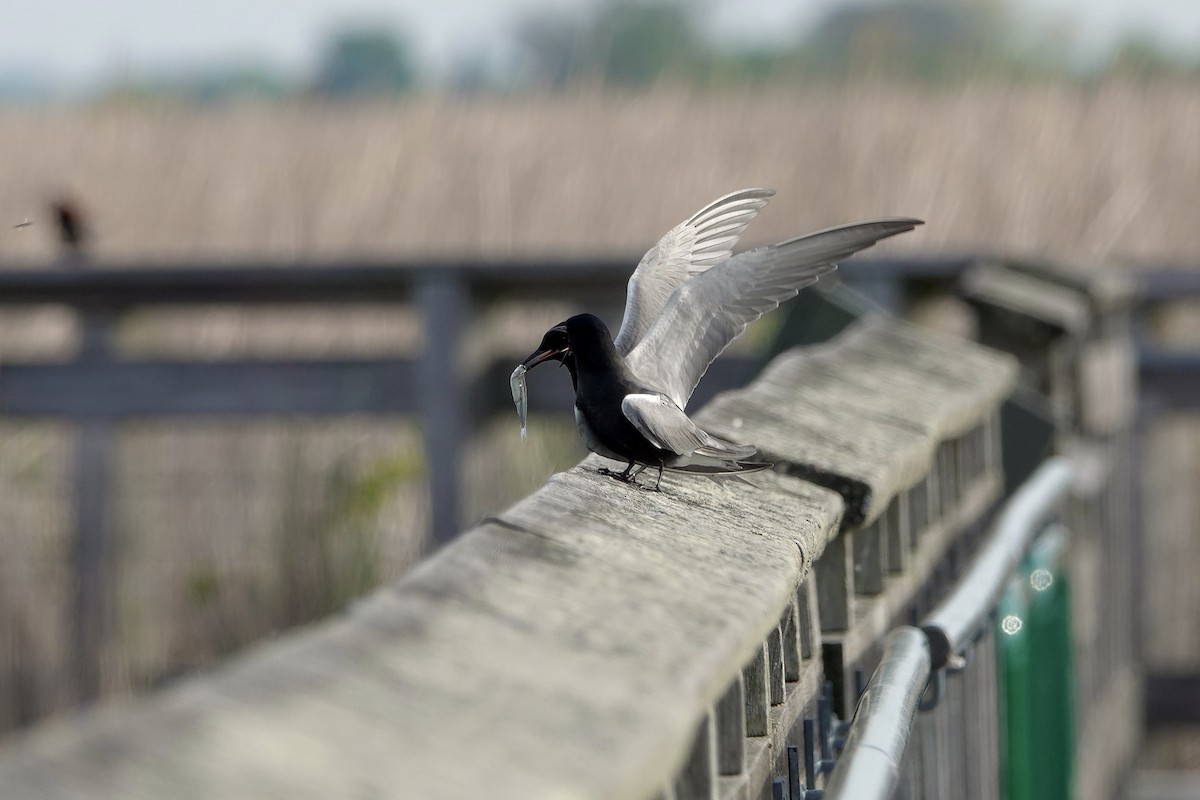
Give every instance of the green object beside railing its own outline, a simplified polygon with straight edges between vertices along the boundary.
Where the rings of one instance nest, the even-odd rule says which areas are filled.
[[[1067,546],[1066,531],[1053,525],[1037,540],[1010,585],[998,609],[996,633],[1001,705],[1006,727],[1001,741],[1004,796],[1010,800],[1052,800],[1073,797],[1075,731],[1069,574],[1063,557]]]

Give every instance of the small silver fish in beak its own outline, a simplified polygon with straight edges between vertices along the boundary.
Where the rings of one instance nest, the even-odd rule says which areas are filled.
[[[522,441],[527,439],[527,417],[528,395],[525,377],[528,368],[522,363],[515,368],[510,377],[510,388],[513,400],[516,407],[520,423],[520,433]]]
[[[539,347],[516,367],[510,377],[510,389],[520,422],[522,440],[527,439],[527,419],[528,397],[525,375],[533,367],[550,360],[556,360],[570,369],[570,349],[564,323],[550,329],[545,335]]]

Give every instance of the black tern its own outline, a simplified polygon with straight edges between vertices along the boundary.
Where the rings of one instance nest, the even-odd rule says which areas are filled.
[[[746,189],[717,199],[668,232],[643,258],[629,279],[623,324],[614,339],[602,321],[589,313],[574,316],[548,330],[537,349],[514,370],[511,383],[525,433],[525,371],[551,360],[568,367],[575,390],[574,412],[578,430],[589,451],[627,465],[623,472],[600,470],[623,482],[633,482],[648,466],[659,469],[654,491],[659,490],[663,470],[713,475],[761,470],[772,465],[756,459],[757,448],[723,440],[698,427],[684,411],[694,389],[714,359],[751,323],[837,267],[836,262],[892,236],[912,230],[924,221],[905,217],[882,218],[838,226],[734,255],[732,250],[742,232],[775,193],[767,189]]]

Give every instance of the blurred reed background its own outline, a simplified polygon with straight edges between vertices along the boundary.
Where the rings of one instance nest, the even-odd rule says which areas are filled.
[[[112,266],[271,261],[283,268],[365,259],[629,256],[630,266],[666,230],[718,194],[757,184],[779,191],[744,243],[762,243],[847,220],[894,213],[923,217],[930,224],[894,247],[921,254],[999,253],[1138,267],[1174,264],[1200,269],[1200,74],[1195,65],[1128,42],[1104,69],[1083,69],[994,47],[988,60],[951,35],[945,61],[926,65],[924,40],[901,47],[876,31],[906,31],[892,4],[843,47],[823,56],[812,45],[764,57],[695,65],[682,55],[642,70],[645,80],[623,79],[619,60],[595,60],[584,21],[572,30],[576,68],[543,64],[536,80],[423,85],[408,72],[385,90],[333,92],[339,73],[326,63],[312,84],[287,90],[267,78],[213,97],[209,83],[154,84],[135,78],[71,101],[15,102],[0,107],[0,221],[34,225],[0,230],[0,268],[67,269],[46,203],[68,196],[87,220],[86,259]],[[102,675],[108,695],[136,691],[291,625],[320,617],[407,568],[419,556],[427,522],[425,472],[415,419],[135,422],[121,427],[118,458],[115,634]],[[0,420],[0,730],[64,708],[70,698],[65,651],[70,585],[72,431],[61,425]],[[211,359],[412,354],[423,346],[417,312],[378,304],[349,311],[213,308],[138,313],[123,325],[117,344],[128,355]],[[1200,666],[1200,584],[1192,578],[1200,564],[1200,419],[1177,416],[1152,430],[1145,475],[1151,536],[1146,571],[1149,661],[1158,668]],[[463,468],[468,521],[505,506],[581,456],[569,417],[532,421],[529,442],[519,443],[515,417],[493,420],[476,439]],[[5,363],[68,358],[80,344],[77,323],[65,309],[0,310],[0,389]],[[505,306],[476,321],[464,359],[476,366],[497,355],[523,356],[564,308]],[[1198,309],[1180,306],[1156,320],[1156,335],[1181,345],[1200,344]],[[651,52],[674,52],[669,26],[648,41]],[[599,5],[598,17],[628,7],[680,9],[677,3]],[[985,2],[977,12],[986,23],[999,5]]]

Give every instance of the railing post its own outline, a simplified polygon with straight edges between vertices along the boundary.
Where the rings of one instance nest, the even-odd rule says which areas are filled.
[[[424,345],[419,364],[417,392],[421,411],[430,496],[430,534],[432,546],[437,547],[451,540],[458,532],[460,456],[465,435],[464,413],[466,388],[459,367],[459,338],[469,319],[469,297],[461,277],[451,269],[431,271],[419,284],[418,298],[424,317]]]
[[[103,654],[110,632],[110,577],[115,559],[111,507],[113,483],[112,470],[114,437],[112,420],[101,415],[78,419],[75,445],[74,486],[75,525],[72,552],[75,580],[73,588],[71,630],[71,653],[75,692],[78,700],[95,699],[101,691]],[[80,312],[81,340],[76,362],[103,362],[111,359],[111,339],[117,315],[111,309],[85,309]]]

